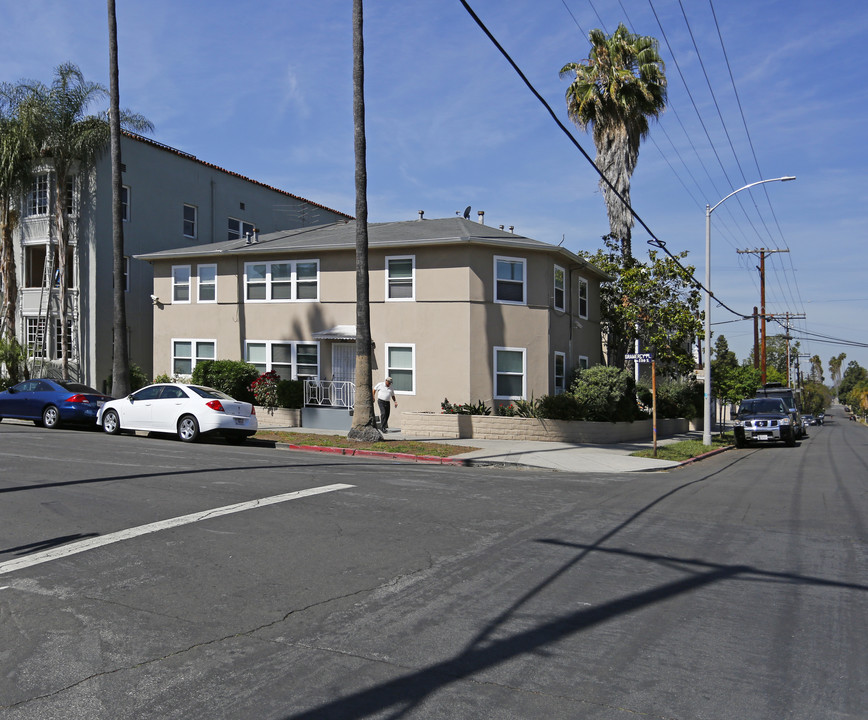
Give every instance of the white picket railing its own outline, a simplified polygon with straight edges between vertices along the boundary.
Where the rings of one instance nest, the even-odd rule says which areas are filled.
[[[304,405],[309,406],[321,406],[347,408],[354,408],[355,394],[355,386],[353,382],[347,381],[305,379],[304,386]]]

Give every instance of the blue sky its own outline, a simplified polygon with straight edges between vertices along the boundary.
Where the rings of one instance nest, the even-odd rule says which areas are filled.
[[[611,33],[622,20],[635,32],[659,38],[669,80],[669,107],[643,144],[632,184],[633,208],[674,253],[686,250],[700,280],[705,272],[705,209],[734,190],[759,179],[796,175],[796,183],[768,183],[730,198],[712,214],[712,290],[729,308],[748,315],[760,301],[758,258],[737,250],[790,250],[767,256],[767,312],[806,315],[792,324],[804,353],[827,359],[841,352],[868,368],[868,349],[823,341],[819,336],[868,344],[866,261],[868,83],[864,81],[863,43],[868,31],[868,11],[859,0],[840,0],[829,7],[807,0],[473,0],[469,3],[592,158],[593,140],[567,122],[561,66],[587,57],[587,31],[599,26]],[[366,1],[365,17],[369,219],[373,222],[452,216],[470,204],[473,220],[484,209],[486,224],[514,226],[518,233],[575,250],[594,251],[609,228],[595,173],[480,30],[458,0]],[[155,124],[155,139],[218,165],[348,213],[354,213],[351,1],[323,0],[316,2],[118,1],[122,105],[145,115]],[[32,0],[26,4],[0,0],[7,31],[0,49],[0,80],[36,79],[50,83],[55,65],[76,62],[88,79],[108,85],[106,4],[102,1]],[[741,360],[749,354],[753,326],[715,304],[712,311],[715,332],[724,334]],[[634,254],[645,256],[647,233],[634,229]]]

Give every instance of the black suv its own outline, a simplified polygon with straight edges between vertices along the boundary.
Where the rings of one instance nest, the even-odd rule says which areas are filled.
[[[808,437],[802,421],[800,404],[797,400],[800,391],[796,391],[778,382],[764,384],[756,393],[756,397],[779,398],[784,401],[790,414],[794,416],[795,432],[796,438]]]
[[[759,397],[742,400],[734,424],[735,443],[737,448],[743,448],[750,442],[774,442],[783,441],[789,448],[796,445],[796,421],[783,399],[776,397]]]

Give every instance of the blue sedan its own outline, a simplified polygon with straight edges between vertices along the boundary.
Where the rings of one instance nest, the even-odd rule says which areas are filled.
[[[90,424],[95,425],[98,408],[111,398],[88,386],[79,383],[41,378],[21,382],[0,393],[0,419],[9,418],[31,420],[36,424],[52,429],[64,424]]]

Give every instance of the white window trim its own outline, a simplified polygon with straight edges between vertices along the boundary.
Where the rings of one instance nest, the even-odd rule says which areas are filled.
[[[564,352],[554,351],[553,356],[553,389],[555,396],[566,392],[567,367],[566,362],[566,355]],[[562,359],[563,367],[562,384],[559,388],[558,384],[557,363],[559,357]]]
[[[578,277],[577,292],[577,313],[581,319],[588,319],[589,313],[590,295],[589,291],[590,287],[589,281],[585,278],[580,276]],[[585,291],[585,311],[583,315],[582,311],[582,303],[581,290],[584,285]]]
[[[495,255],[493,262],[493,299],[495,304],[522,305],[527,305],[527,300],[528,290],[527,285],[528,281],[527,274],[527,262],[526,258],[499,256]],[[497,266],[500,261],[521,264],[523,269],[522,290],[522,301],[499,300],[497,296],[498,285]]]
[[[198,264],[196,276],[197,280],[196,297],[196,302],[202,304],[217,304],[217,263],[206,263],[204,264]],[[201,281],[201,268],[214,268],[214,280],[213,284],[214,288],[214,300],[204,300],[201,298],[200,289],[203,284]],[[211,285],[211,283],[205,283],[205,285]]]
[[[395,256],[385,256],[385,300],[388,302],[410,302],[415,301],[416,278],[415,271],[415,255],[395,255]],[[411,260],[411,275],[410,279],[411,287],[411,293],[410,297],[402,298],[394,298],[390,297],[390,282],[389,263],[393,260]]]
[[[319,302],[321,282],[320,259],[300,259],[295,260],[254,261],[245,263],[244,270],[244,303],[306,303]],[[291,297],[282,299],[272,299],[272,274],[271,267],[275,264],[289,264],[291,268]],[[314,263],[316,267],[316,297],[298,299],[298,284],[297,265]],[[255,265],[266,265],[265,281],[266,297],[262,299],[248,299],[248,268]]]
[[[47,217],[50,212],[50,204],[51,189],[50,174],[46,172],[40,172],[33,177],[33,181],[25,197],[24,217],[28,218]],[[41,183],[44,183],[44,208],[38,199],[42,196],[39,190]]]
[[[272,345],[291,345],[292,349],[291,356],[291,370],[292,378],[287,378],[281,377],[282,380],[298,380],[298,345],[313,345],[317,347],[317,367],[315,377],[321,378],[322,346],[320,341],[312,340],[258,340],[252,339],[245,341],[244,354],[245,362],[253,364],[249,357],[249,346],[254,345],[264,345],[266,349],[265,372],[271,371],[274,365],[272,357]],[[279,363],[280,367],[285,367],[285,363]]]
[[[188,304],[192,303],[192,274],[190,265],[173,265],[171,269],[172,273],[172,304]],[[176,287],[183,286],[185,283],[176,283],[175,272],[176,269],[187,269],[187,281],[186,285],[188,289],[188,300],[177,300],[175,292]]]
[[[578,360],[578,366],[583,369],[587,369],[590,365],[589,364],[589,360],[588,356],[580,355]]]
[[[123,185],[122,188],[121,200],[122,220],[124,222],[129,222],[131,218],[131,189],[128,185]],[[126,191],[126,202],[123,201],[123,191]]]
[[[566,308],[567,284],[567,274],[566,269],[559,265],[555,264],[553,270],[553,278],[552,276],[553,288],[552,303],[554,309],[563,312]],[[557,273],[559,269],[562,274],[562,279],[563,283],[561,288],[562,304],[558,305],[556,300],[558,288],[557,283]]]
[[[246,230],[245,226],[247,226],[252,234],[256,229],[256,224],[251,222],[245,221],[235,217],[228,216],[227,221],[227,239],[231,240],[238,239],[244,239],[246,236]],[[229,223],[234,221],[239,224],[237,232],[233,230],[229,227]]]
[[[184,237],[194,239],[198,238],[198,207],[184,202],[182,213],[182,230]],[[193,234],[188,234],[185,228],[187,221],[183,211],[187,208],[192,209],[194,214],[193,221]]]
[[[217,349],[217,342],[216,338],[212,339],[206,338],[172,338],[170,342],[170,366],[172,370],[172,374],[175,375],[175,362],[176,358],[175,351],[175,344],[181,342],[186,342],[191,343],[191,368],[189,374],[183,373],[177,375],[187,377],[191,377],[194,370],[200,360],[209,360],[218,358]],[[199,359],[197,355],[197,348],[199,343],[212,343],[214,347],[214,358],[203,358]]]
[[[508,400],[525,399],[527,394],[527,349],[525,348],[495,346],[493,349],[493,363],[492,367],[493,373],[493,395],[494,399],[503,400]],[[500,351],[520,352],[522,355],[522,394],[519,396],[502,396],[497,394],[497,380],[499,374],[497,370],[497,356]]]
[[[403,391],[395,390],[395,395],[406,395],[411,396],[416,395],[417,382],[416,363],[416,343],[387,343],[385,346],[385,355],[384,362],[386,366],[386,376],[390,376],[392,368],[389,365],[389,350],[392,348],[410,348],[411,352],[412,362],[410,370],[412,379],[412,387],[410,391]],[[405,371],[408,368],[398,368]]]

